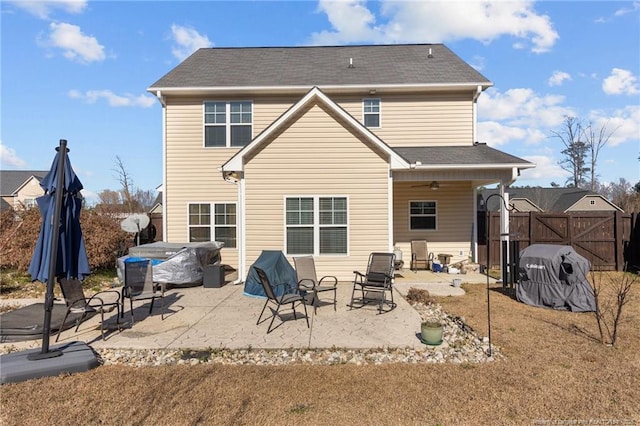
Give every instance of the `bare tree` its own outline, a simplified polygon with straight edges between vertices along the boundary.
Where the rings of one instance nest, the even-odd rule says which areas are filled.
[[[558,164],[565,170],[569,172],[571,175],[566,182],[568,186],[581,187],[586,184],[586,176],[590,169],[587,165],[587,157],[589,149],[586,143],[582,138],[584,132],[582,123],[577,118],[565,115],[562,129],[558,132],[552,131],[553,135],[559,139],[565,148],[561,151],[564,157]]]
[[[98,193],[99,203],[95,206],[101,211],[111,213],[122,212],[122,205],[120,193],[117,191],[106,189]]]
[[[640,192],[636,190],[636,187],[631,185],[625,178],[619,178],[618,182],[612,182],[603,188],[602,194],[603,192],[609,200],[617,206],[626,212],[634,212],[632,211],[640,212]]]
[[[154,205],[156,197],[155,191],[149,190],[144,190],[137,188],[134,195],[134,198],[139,205],[141,206],[144,211],[150,210]]]
[[[617,128],[612,131],[608,132],[607,127],[608,122],[604,124],[596,131],[592,122],[588,122],[590,123],[583,129],[584,139],[589,151],[590,169],[589,167],[590,175],[590,187],[591,191],[596,191],[597,177],[596,168],[600,150],[607,145],[610,139],[617,129]]]
[[[121,186],[120,192],[123,204],[128,212],[133,212],[137,210],[138,204],[134,198],[133,189],[133,181],[130,175],[126,169],[122,160],[119,156],[116,156],[116,169],[113,170],[117,173],[119,182]]]

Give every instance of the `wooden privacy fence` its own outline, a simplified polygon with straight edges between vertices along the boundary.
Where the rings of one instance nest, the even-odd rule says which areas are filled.
[[[638,213],[604,212],[578,212],[565,214],[551,213],[526,212],[522,213],[510,213],[509,218],[510,241],[518,241],[520,250],[532,244],[570,245],[580,254],[590,261],[594,270],[611,270],[622,271],[627,263],[630,270],[640,270],[640,218]],[[491,212],[489,217],[491,235],[489,239],[492,269],[501,265],[500,254],[500,212]],[[479,263],[485,265],[487,252],[486,223],[487,217],[485,212],[478,212]]]

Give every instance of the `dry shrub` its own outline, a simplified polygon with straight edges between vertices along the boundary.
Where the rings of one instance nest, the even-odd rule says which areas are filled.
[[[636,287],[640,278],[637,274],[631,273],[606,272],[596,273],[592,271],[590,283],[595,297],[596,307],[594,314],[597,323],[600,341],[604,344],[615,346],[617,339],[620,327],[623,323],[623,311],[631,299],[631,293],[635,285]]]
[[[20,271],[26,271],[29,265],[40,229],[41,220],[39,210],[37,209],[27,209],[18,211],[8,210],[1,213],[0,220],[0,230],[2,237],[0,241],[0,266],[4,268],[9,268],[16,269]]]
[[[426,305],[430,304],[435,303],[434,299],[433,299],[428,291],[424,289],[418,289],[412,286],[408,291],[405,299],[411,303],[421,303]]]
[[[4,211],[0,216],[0,267],[25,272],[29,266],[41,226],[41,217],[38,209],[27,209],[16,211]],[[114,267],[116,258],[124,253],[130,244],[128,234],[121,230],[119,219],[106,215],[102,215],[92,210],[85,210],[81,211],[81,225],[91,269],[94,270]]]
[[[131,235],[124,232],[120,226],[121,219],[99,213],[94,210],[83,210],[81,217],[81,224],[85,241],[86,248],[90,263],[92,269],[114,268],[115,266],[117,257],[125,255],[129,247],[133,245]]]

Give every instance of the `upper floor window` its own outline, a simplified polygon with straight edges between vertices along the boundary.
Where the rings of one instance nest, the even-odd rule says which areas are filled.
[[[237,244],[236,219],[236,204],[232,203],[190,203],[188,207],[189,213],[189,242],[201,242],[216,241],[224,243],[224,247],[229,248],[235,248]],[[212,219],[212,205],[214,214]]]
[[[252,102],[248,101],[213,101],[204,103],[204,143],[205,147],[241,147],[246,145],[252,140]]]
[[[380,119],[381,110],[380,109],[380,98],[367,98],[363,100],[363,119],[365,127],[374,127],[372,128],[380,127],[381,120]]]
[[[436,201],[410,201],[410,230],[437,230],[437,206]]]
[[[286,250],[288,255],[324,255],[347,254],[348,240],[347,218],[348,214],[347,197],[290,197],[285,200],[286,216]]]

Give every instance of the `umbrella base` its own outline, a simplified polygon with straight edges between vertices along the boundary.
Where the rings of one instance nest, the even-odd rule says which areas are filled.
[[[65,373],[67,374],[87,371],[100,365],[96,355],[86,343],[77,341],[51,347],[49,353],[41,355],[41,348],[5,354],[0,356],[0,384],[20,382],[32,379],[55,376]],[[50,352],[60,352],[60,356],[46,357]]]

